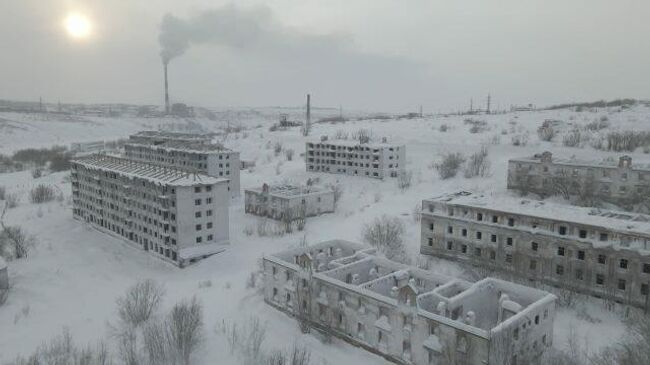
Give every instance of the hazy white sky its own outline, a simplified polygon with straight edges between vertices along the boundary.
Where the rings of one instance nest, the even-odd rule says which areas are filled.
[[[162,103],[162,71],[158,38],[163,15],[170,13],[186,33],[189,49],[169,63],[171,100],[197,105],[237,106],[299,105],[309,91],[317,105],[382,111],[411,111],[424,104],[425,111],[451,110],[467,106],[472,96],[476,103],[483,102],[488,91],[502,107],[530,102],[542,105],[577,100],[610,99],[620,97],[650,98],[650,0],[270,0],[264,1],[242,0],[234,2],[211,0],[3,0],[0,9],[0,98],[73,102],[97,102]],[[87,39],[73,39],[66,33],[62,22],[71,11],[90,17],[93,34]]]

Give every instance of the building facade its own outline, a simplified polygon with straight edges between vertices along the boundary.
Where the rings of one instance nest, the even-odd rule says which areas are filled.
[[[124,145],[125,157],[132,160],[150,163],[168,167],[206,174],[213,177],[224,178],[229,180],[227,184],[231,197],[235,198],[240,196],[240,169],[239,152],[227,149],[220,145],[207,143],[179,141],[165,141],[158,143],[136,143],[130,142]]]
[[[7,290],[9,289],[8,267],[4,259],[0,255],[0,291]],[[0,292],[0,299],[2,299],[2,293]]]
[[[272,186],[265,184],[259,189],[249,189],[245,190],[245,213],[281,220],[289,219],[293,220],[301,218],[316,216],[327,213],[333,213],[335,210],[335,205],[334,192],[330,189],[319,188],[311,186],[278,185]]]
[[[298,319],[302,324],[336,336],[396,363],[421,365],[538,364],[545,349],[551,345],[555,310],[555,296],[543,291],[495,279],[487,279],[472,283],[386,260],[374,255],[374,249],[349,242],[334,240],[307,247],[292,249],[270,256],[265,256],[263,261],[265,302]]]
[[[650,196],[650,168],[641,166],[633,166],[631,156],[621,156],[618,161],[587,162],[570,159],[554,159],[552,153],[547,151],[529,158],[513,159],[508,162],[508,188],[524,192],[532,192],[544,196],[557,194],[562,195],[589,195],[604,201],[622,205],[632,204]]]
[[[643,307],[647,306],[650,282],[650,216],[598,210],[550,203],[505,197],[496,198],[465,192],[460,192],[422,201],[421,253],[441,257],[507,273],[521,280],[543,283],[627,304]]]
[[[227,180],[212,177],[130,160],[103,155],[93,155],[73,160],[71,164],[71,177],[74,218],[131,243],[166,261],[182,266],[199,259],[225,250],[229,242],[229,224]]]
[[[178,142],[208,144],[210,144],[215,134],[209,133],[187,133],[163,131],[146,130],[148,131],[141,131],[135,134],[129,136],[129,142],[133,143],[152,144],[156,145],[168,142]]]
[[[396,177],[405,170],[406,158],[406,149],[404,145],[392,145],[385,143],[360,143],[356,141],[336,140],[329,141],[327,138],[323,137],[320,142],[307,142],[305,158],[307,172],[322,172],[344,174],[355,176],[362,176],[380,179],[388,177]]]

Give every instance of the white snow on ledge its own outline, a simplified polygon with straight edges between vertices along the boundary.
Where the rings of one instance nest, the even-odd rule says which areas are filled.
[[[226,250],[229,244],[228,240],[215,243],[202,245],[185,248],[181,248],[178,253],[179,259],[183,260],[187,260],[208,255],[220,253]]]

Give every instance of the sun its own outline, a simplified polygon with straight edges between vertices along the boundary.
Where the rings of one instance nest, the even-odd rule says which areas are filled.
[[[92,28],[90,20],[85,16],[81,14],[77,13],[71,13],[65,18],[64,22],[64,26],[66,31],[70,37],[77,39],[85,39],[89,37],[91,33]]]

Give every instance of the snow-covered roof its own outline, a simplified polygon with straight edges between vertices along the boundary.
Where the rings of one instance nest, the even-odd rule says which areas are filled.
[[[452,193],[425,200],[433,202],[441,202],[447,205],[477,208],[518,215],[523,215],[543,219],[577,224],[601,228],[626,234],[639,235],[650,238],[650,216],[642,214],[612,211],[568,205],[550,202],[516,198],[504,195],[495,196],[465,192]],[[424,213],[428,213],[425,208]]]
[[[156,165],[112,156],[97,154],[76,158],[71,162],[84,166],[88,168],[117,173],[124,176],[141,178],[155,183],[178,186],[211,185],[228,181],[228,179],[218,178],[198,173],[191,173],[173,168],[163,167]]]
[[[307,143],[329,145],[349,147],[353,147],[368,148],[372,149],[374,148],[378,149],[396,147],[403,147],[404,145],[393,144],[386,142],[375,142],[361,143],[357,140],[330,139],[324,140],[317,139],[307,141]]]
[[[155,143],[139,142],[129,142],[124,145],[126,146],[141,147],[151,149],[179,152],[195,153],[200,154],[221,153],[225,152],[236,153],[220,144],[207,143],[192,141],[187,141],[169,140],[164,142],[156,144]]]
[[[331,189],[324,188],[313,186],[301,186],[285,184],[279,185],[273,185],[269,186],[269,194],[275,196],[286,198],[297,197],[311,194],[328,193],[332,193]],[[258,194],[264,192],[263,187],[261,188],[251,188],[245,190],[253,192],[258,193]]]

